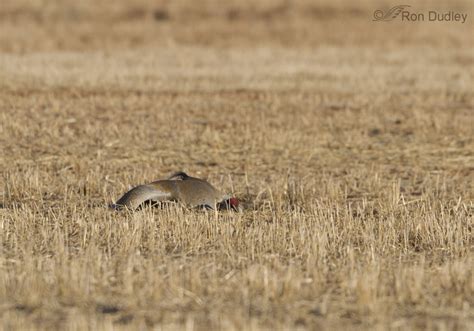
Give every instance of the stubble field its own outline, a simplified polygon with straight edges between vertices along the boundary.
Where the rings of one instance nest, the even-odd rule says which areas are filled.
[[[380,5],[369,1],[357,3],[248,1],[164,2],[3,1],[0,9],[0,329],[185,329],[189,330],[328,329],[407,329],[466,330],[474,328],[473,232],[474,164],[473,118],[474,96],[474,45],[472,16],[465,24],[450,22],[372,22],[372,13]],[[182,169],[240,197],[246,209],[241,213],[195,211],[174,207],[117,213],[106,208],[132,186],[161,178]],[[474,14],[470,2],[422,2],[416,10],[436,8]]]

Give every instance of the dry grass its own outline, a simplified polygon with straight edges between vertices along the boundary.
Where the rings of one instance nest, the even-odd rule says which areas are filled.
[[[236,1],[218,5],[211,1],[199,7],[183,0],[154,7],[145,1],[94,6],[95,2],[7,1],[0,8],[0,172],[0,329],[50,328],[65,329],[255,329],[472,329],[474,325],[474,299],[472,221],[474,190],[473,92],[474,72],[472,16],[466,24],[371,22],[371,12],[379,6],[368,1],[356,5],[260,2],[253,7]],[[207,213],[171,208],[130,213],[111,212],[105,207],[132,185],[161,178],[178,169],[207,178],[215,185],[241,197],[247,207],[244,213]],[[444,6],[472,15],[472,5],[461,2]],[[427,2],[425,8],[441,5]]]

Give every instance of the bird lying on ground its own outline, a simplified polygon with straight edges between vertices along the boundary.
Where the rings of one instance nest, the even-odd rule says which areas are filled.
[[[137,186],[125,193],[116,203],[111,205],[111,208],[118,210],[125,208],[135,210],[146,203],[173,201],[179,202],[191,207],[199,207],[216,210],[231,209],[236,211],[240,210],[238,199],[222,193],[205,180],[189,176],[183,172],[179,172],[174,174],[166,180],[160,180],[147,184]]]

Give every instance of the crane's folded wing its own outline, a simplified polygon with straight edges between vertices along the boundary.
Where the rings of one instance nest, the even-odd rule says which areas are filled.
[[[150,200],[155,201],[161,201],[172,200],[172,193],[164,191],[150,185],[141,185],[132,189],[123,195],[116,203],[111,205],[111,208],[116,209],[120,209],[124,207],[134,210],[138,208],[142,204],[146,201]]]

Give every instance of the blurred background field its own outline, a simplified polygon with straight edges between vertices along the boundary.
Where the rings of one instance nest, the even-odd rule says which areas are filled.
[[[422,1],[411,4],[413,11],[454,11],[468,14],[467,22],[373,22],[373,11],[397,5],[388,2],[298,1],[6,1],[0,3],[0,324],[4,329],[225,329],[471,329],[474,325],[474,301],[472,220],[474,189],[473,95],[474,69],[473,3],[469,1]],[[213,184],[240,197],[247,208],[242,214],[197,212],[173,208],[127,213],[110,212],[106,206],[133,185],[162,178],[179,169],[209,179]]]

